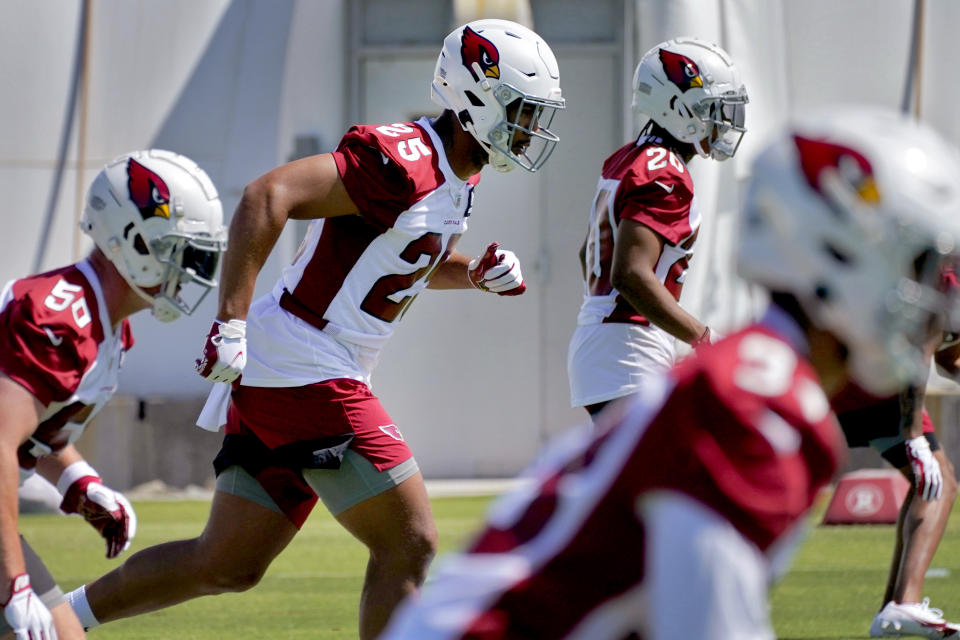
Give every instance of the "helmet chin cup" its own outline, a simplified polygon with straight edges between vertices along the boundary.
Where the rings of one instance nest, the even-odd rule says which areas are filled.
[[[177,319],[181,316],[181,311],[169,298],[163,297],[155,298],[151,310],[152,315],[159,321],[165,323],[171,322]]]
[[[506,154],[496,149],[491,149],[488,153],[489,162],[490,166],[500,173],[508,173],[512,171],[518,166],[518,162],[512,154]]]

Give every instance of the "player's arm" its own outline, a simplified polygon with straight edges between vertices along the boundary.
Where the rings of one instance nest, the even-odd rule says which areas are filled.
[[[474,287],[468,276],[468,269],[471,258],[454,249],[445,261],[438,266],[431,278],[427,288],[436,289],[468,289]]]
[[[0,464],[0,604],[6,621],[18,638],[54,638],[54,624],[51,614],[32,589],[23,556],[18,531],[18,507],[19,467],[17,450],[37,428],[44,407],[31,392],[0,372]]]
[[[245,319],[251,302],[257,276],[289,219],[311,219],[353,214],[357,213],[357,208],[348,194],[340,177],[332,154],[322,154],[290,162],[267,173],[247,185],[230,224],[227,250],[224,257],[220,283],[218,318],[224,322],[234,319]]]
[[[28,390],[0,372],[0,433],[0,599],[5,599],[11,592],[14,578],[26,571],[17,528],[18,510],[19,467],[17,449],[35,432],[44,407]]]
[[[930,448],[929,443],[923,433],[923,411],[926,384],[911,384],[900,393],[900,420],[901,432],[905,442],[907,457],[914,475],[914,481],[918,492],[924,500],[938,499],[941,495],[943,482],[941,469]],[[937,335],[935,339],[931,339],[925,346],[926,361],[928,366],[941,337]]]
[[[55,486],[63,497],[60,508],[64,513],[81,515],[106,540],[106,558],[113,558],[129,547],[136,533],[137,521],[135,512],[128,500],[120,493],[106,486],[95,469],[85,461],[73,445],[69,445],[56,453],[38,458],[37,472]]]
[[[267,173],[247,185],[230,224],[228,239],[228,249],[224,255],[220,281],[218,314],[205,340],[202,355],[194,364],[199,375],[214,382],[234,382],[241,374],[246,360],[245,321],[251,302],[257,277],[288,219],[311,219],[356,214],[358,209],[348,194],[339,174],[333,154],[322,154],[290,162]]]
[[[657,326],[679,339],[690,344],[695,344],[706,334],[707,327],[681,307],[657,276],[655,270],[665,241],[661,236],[645,225],[629,219],[622,219],[619,224],[611,273],[611,283],[637,311]]]
[[[526,287],[521,272],[519,260],[512,251],[499,249],[499,243],[491,242],[482,256],[472,259],[454,250],[432,275],[428,287],[436,289],[457,289],[474,288],[504,296],[513,296],[525,293]]]

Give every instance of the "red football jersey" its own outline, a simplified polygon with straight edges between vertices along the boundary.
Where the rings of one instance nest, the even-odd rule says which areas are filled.
[[[124,354],[134,345],[129,323],[125,318],[115,330],[110,321],[99,280],[89,262],[83,261],[74,265],[7,283],[0,295],[0,370],[27,389],[46,407],[38,427],[31,439],[19,449],[20,466],[25,469],[34,468],[37,456],[57,451],[76,439],[92,416],[108,401],[117,388],[119,371]]]
[[[657,276],[675,298],[679,300],[686,271],[691,258],[700,223],[700,215],[694,199],[693,183],[683,159],[664,145],[661,138],[644,136],[614,152],[604,163],[591,209],[586,242],[586,278],[583,302],[578,322],[582,325],[603,322],[648,323],[613,287],[610,279],[617,233],[621,220],[628,219],[647,226],[663,238],[665,243],[655,269]]]
[[[339,337],[378,348],[392,334],[393,326],[419,292],[426,286],[435,269],[444,262],[466,229],[478,174],[465,181],[458,178],[449,166],[441,141],[425,117],[416,123],[355,126],[348,131],[333,155],[346,190],[359,210],[359,216],[343,216],[314,221],[292,265],[286,269],[274,293],[286,310],[320,328],[329,326]]]
[[[729,521],[743,537],[765,553],[774,554],[774,544],[790,532],[837,470],[846,451],[827,399],[810,364],[783,335],[760,324],[729,337],[679,364],[670,375],[644,387],[632,400],[613,407],[592,435],[559,443],[530,472],[534,482],[504,496],[492,508],[486,528],[466,553],[454,557],[431,585],[397,620],[395,638],[417,637],[485,639],[586,637],[580,625],[610,602],[644,587],[645,529],[637,508],[640,499],[664,490],[684,493]],[[643,614],[634,607],[623,615],[639,627]]]

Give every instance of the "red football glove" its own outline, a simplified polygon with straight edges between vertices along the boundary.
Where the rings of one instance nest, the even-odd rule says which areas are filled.
[[[468,277],[474,286],[484,291],[493,292],[499,295],[510,296],[519,295],[525,292],[526,288],[519,265],[519,261],[513,252],[506,250],[498,250],[499,242],[491,242],[482,257],[471,260],[468,266]]]
[[[240,377],[246,362],[246,343],[245,334],[246,324],[244,320],[233,319],[227,322],[215,320],[212,327],[205,340],[202,357],[195,361],[195,368],[198,374],[207,379],[214,382],[233,382]]]
[[[64,497],[59,509],[67,514],[78,513],[102,535],[106,541],[106,558],[113,558],[128,548],[136,533],[137,521],[135,513],[129,501],[121,494],[105,486],[96,471],[83,460],[72,464],[65,469],[56,486]]]

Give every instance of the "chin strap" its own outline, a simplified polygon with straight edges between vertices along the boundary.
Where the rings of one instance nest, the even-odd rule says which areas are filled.
[[[700,157],[707,158],[711,157],[711,149],[704,149],[702,144],[702,140],[698,140],[692,143],[692,144],[697,153]]]

